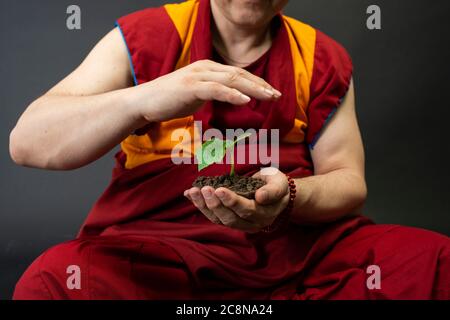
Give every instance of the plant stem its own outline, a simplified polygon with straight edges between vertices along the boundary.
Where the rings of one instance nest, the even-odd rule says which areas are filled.
[[[231,168],[230,175],[232,178],[235,174],[234,156],[234,143],[233,146],[231,148]]]

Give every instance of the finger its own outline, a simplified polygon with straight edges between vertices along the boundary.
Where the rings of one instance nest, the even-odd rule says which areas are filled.
[[[203,73],[200,77],[203,81],[208,81],[217,82],[222,84],[230,88],[233,88],[238,90],[242,93],[260,100],[265,100],[276,99],[280,97],[267,83],[262,84],[249,78],[244,76],[244,73],[239,71],[227,72],[214,72],[208,71]]]
[[[275,203],[282,199],[288,192],[288,186],[283,183],[270,182],[265,185],[256,191],[255,195],[255,199],[259,204],[266,205]]]
[[[262,168],[251,177],[256,178],[257,178],[261,179],[265,181],[268,181],[268,179],[272,179],[275,177],[276,177],[281,174],[282,175],[284,175],[278,168],[274,167],[264,167]]]
[[[196,208],[200,210],[210,221],[216,224],[222,224],[220,220],[212,211],[208,209],[201,193],[199,188],[192,188],[188,191],[188,195],[192,200],[192,202]]]
[[[254,222],[258,221],[258,216],[256,213],[257,210],[255,202],[246,198],[242,197],[238,195],[234,192],[224,187],[216,189],[215,193],[221,202],[224,206],[232,211],[240,217],[245,220],[249,221]]]
[[[275,88],[260,77],[259,77],[244,69],[232,66],[225,66],[228,72],[232,74],[234,73],[238,73],[239,74],[243,77],[262,86],[267,89],[271,90],[273,93],[275,98],[278,98],[282,96],[282,93]]]
[[[275,219],[279,212],[281,212],[280,207],[283,204],[280,202],[274,204],[264,205],[260,205],[255,201],[242,197],[238,195],[234,192],[225,188],[220,188],[215,191],[224,206],[230,209],[234,212],[240,217],[246,221],[252,222],[261,228],[271,224]]]
[[[272,86],[263,79],[242,68],[222,64],[212,61],[207,61],[206,66],[208,70],[219,72],[225,72],[229,74],[237,74],[247,79],[260,85],[265,88],[273,90],[276,96],[281,96],[282,94]]]
[[[264,168],[258,173],[252,177],[258,178],[266,182],[266,184],[257,190],[255,194],[255,200],[260,204],[266,205],[278,202],[280,200],[289,193],[288,181],[285,175],[276,168]]]
[[[183,194],[186,198],[192,202],[192,199],[189,193],[189,190],[184,191],[184,194]]]
[[[275,178],[280,174],[284,175],[283,174],[280,170],[274,167],[266,167],[262,168],[251,177],[255,178],[260,179],[266,182],[268,182]]]
[[[197,99],[205,101],[215,100],[230,103],[236,105],[240,105],[248,103],[252,99],[236,89],[228,87],[220,83],[216,82],[209,82],[201,81],[196,84],[195,92]]]
[[[241,218],[228,208],[224,207],[222,203],[219,198],[215,194],[213,187],[205,187],[201,189],[207,208],[211,211],[221,220],[222,224],[232,228],[244,231],[249,231],[251,232],[256,231],[260,228],[258,226],[248,221],[246,221]]]

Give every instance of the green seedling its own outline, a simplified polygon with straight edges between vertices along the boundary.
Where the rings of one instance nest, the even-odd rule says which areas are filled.
[[[198,172],[206,168],[212,164],[221,162],[221,161],[229,150],[231,153],[231,165],[230,176],[235,176],[234,151],[235,145],[239,142],[251,136],[251,133],[244,133],[236,138],[234,141],[229,140],[225,140],[214,138],[205,142],[200,149],[198,149],[195,155],[198,163]]]

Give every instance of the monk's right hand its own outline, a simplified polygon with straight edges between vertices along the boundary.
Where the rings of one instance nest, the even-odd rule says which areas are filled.
[[[262,79],[241,68],[221,64],[207,60],[201,60],[161,77],[134,88],[133,102],[139,115],[148,122],[156,122],[185,117],[191,115],[197,111],[205,101],[214,100],[230,103],[236,105],[241,105],[249,102],[252,97],[262,100],[278,99],[282,94]]]

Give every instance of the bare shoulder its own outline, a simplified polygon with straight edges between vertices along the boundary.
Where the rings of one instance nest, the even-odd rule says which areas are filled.
[[[82,96],[98,94],[128,87],[132,85],[132,77],[127,48],[120,31],[118,28],[114,28],[99,41],[79,66],[71,73],[48,92],[47,95],[67,95]]]

